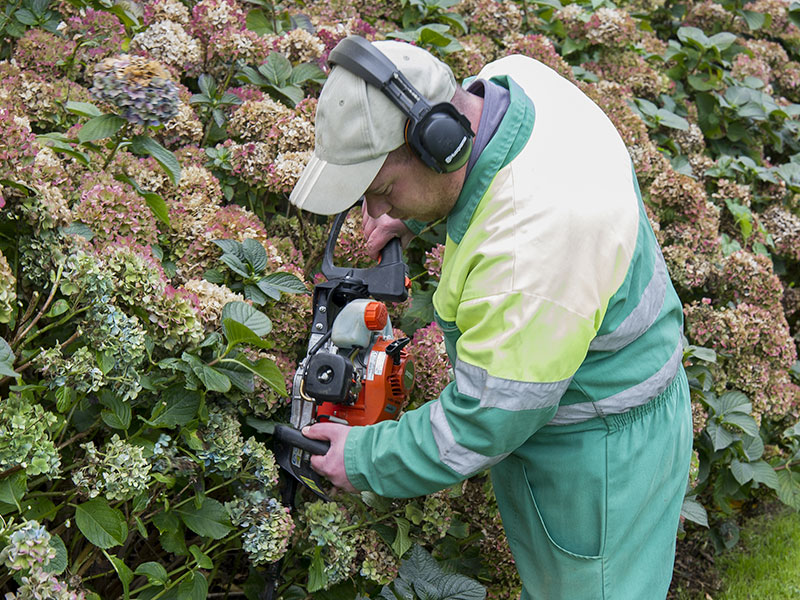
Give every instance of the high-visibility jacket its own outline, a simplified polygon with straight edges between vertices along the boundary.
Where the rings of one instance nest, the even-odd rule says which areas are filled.
[[[510,105],[496,133],[481,154],[447,220],[447,237],[441,279],[433,299],[437,319],[444,332],[456,379],[434,400],[394,421],[351,429],[345,445],[345,468],[352,485],[390,497],[411,497],[434,492],[499,463],[511,455],[524,458],[526,446],[541,429],[557,428],[628,411],[649,402],[669,386],[682,364],[682,310],[646,215],[628,152],[617,131],[601,109],[572,84],[538,61],[522,56],[509,56],[487,65],[477,76],[501,84],[510,91]]]

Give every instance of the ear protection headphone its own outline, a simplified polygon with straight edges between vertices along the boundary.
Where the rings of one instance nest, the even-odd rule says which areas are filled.
[[[469,157],[474,136],[468,119],[449,102],[444,102],[433,105],[421,95],[391,61],[364,38],[357,36],[349,36],[341,41],[329,54],[329,63],[339,65],[382,91],[407,117],[404,133],[406,143],[426,165],[439,173],[448,173],[456,171],[466,163]]]

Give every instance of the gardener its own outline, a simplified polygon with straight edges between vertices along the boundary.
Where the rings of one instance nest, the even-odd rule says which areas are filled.
[[[679,515],[687,482],[692,439],[688,386],[682,366],[682,310],[645,212],[627,150],[608,118],[579,89],[539,62],[523,56],[509,56],[487,65],[464,89],[458,87],[449,68],[426,51],[400,42],[368,42],[348,37],[330,54],[334,66],[320,96],[316,117],[316,151],[290,198],[296,206],[322,215],[343,211],[364,195],[367,244],[373,254],[395,235],[407,241],[421,223],[446,217],[447,237],[441,279],[433,300],[456,376],[435,400],[397,420],[359,428],[324,422],[305,429],[307,437],[331,441],[331,451],[312,460],[313,467],[342,489],[371,490],[386,497],[411,497],[431,493],[490,468],[494,489],[523,586],[523,599],[653,599],[666,597],[671,576]]]

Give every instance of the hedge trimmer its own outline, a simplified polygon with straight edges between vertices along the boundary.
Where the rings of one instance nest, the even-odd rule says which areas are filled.
[[[293,380],[290,425],[276,425],[274,433],[276,458],[281,467],[323,499],[328,499],[322,490],[319,476],[310,466],[311,454],[327,454],[329,442],[306,438],[300,432],[306,425],[326,421],[352,425],[367,425],[398,417],[413,384],[413,365],[405,348],[410,338],[395,339],[385,302],[399,302],[407,299],[409,282],[399,240],[392,239],[383,250],[378,266],[371,268],[350,268],[333,266],[333,257],[339,233],[347,215],[346,210],[335,218],[324,252],[322,273],[328,280],[315,286],[313,297],[313,317],[307,355],[300,363]]]

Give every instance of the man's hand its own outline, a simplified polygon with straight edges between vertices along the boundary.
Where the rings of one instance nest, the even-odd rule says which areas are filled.
[[[337,487],[349,492],[357,492],[356,488],[349,482],[346,474],[343,455],[345,443],[350,427],[345,425],[334,423],[319,423],[302,428],[303,435],[311,439],[330,441],[330,448],[326,455],[312,455],[311,460],[311,465],[314,470],[328,479]]]
[[[376,260],[379,258],[381,251],[390,240],[395,237],[399,237],[402,245],[405,248],[414,236],[413,232],[400,219],[396,219],[384,214],[377,218],[370,217],[367,211],[367,202],[362,203],[362,215],[363,229],[366,240],[366,248],[370,257]]]

